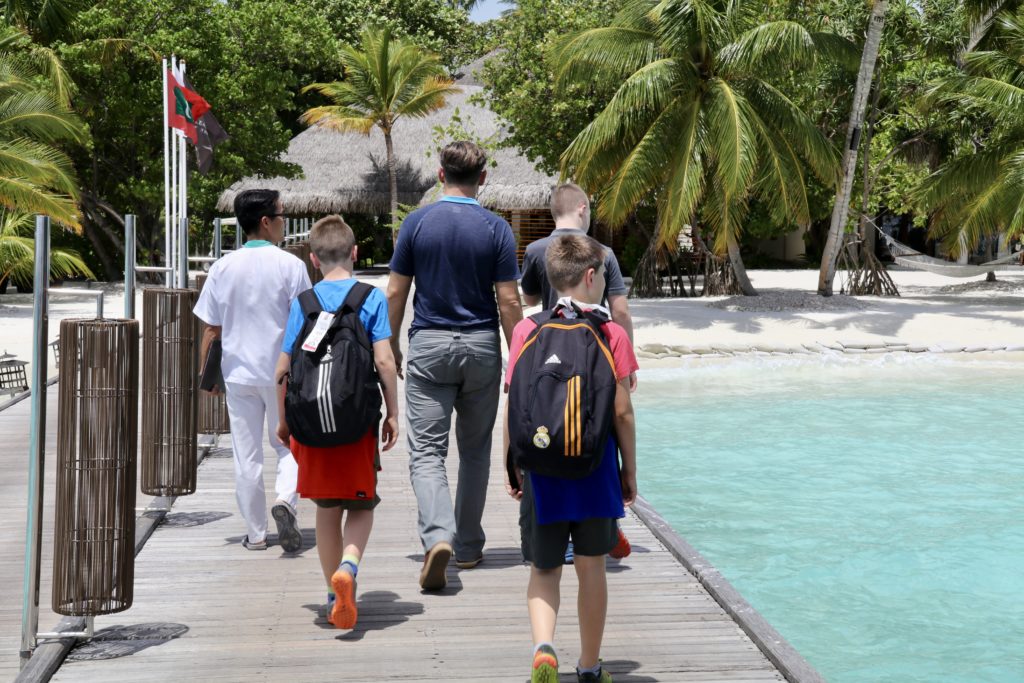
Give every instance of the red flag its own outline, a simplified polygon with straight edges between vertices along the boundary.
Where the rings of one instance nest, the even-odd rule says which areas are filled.
[[[178,82],[172,70],[169,69],[167,75],[167,99],[168,121],[170,127],[181,130],[195,145],[198,140],[195,122],[210,110],[209,104],[195,91]]]

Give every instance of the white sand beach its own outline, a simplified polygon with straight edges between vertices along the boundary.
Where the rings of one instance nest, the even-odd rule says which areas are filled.
[[[750,352],[754,349],[790,353],[817,347],[847,347],[852,354],[865,347],[888,345],[894,349],[940,352],[1024,351],[1024,273],[1000,273],[997,283],[986,283],[983,276],[966,279],[954,279],[921,271],[889,270],[900,291],[901,297],[849,297],[837,295],[826,300],[816,296],[817,270],[751,270],[750,276],[761,297],[635,299],[630,301],[635,327],[635,340],[643,367],[655,367],[678,362],[676,356],[697,353],[710,356],[712,351]],[[0,295],[0,352],[7,351],[22,360],[31,361],[32,294]],[[61,319],[94,316],[95,301],[54,295],[50,305],[49,340],[56,339]],[[121,283],[95,283],[91,286],[106,291],[105,310],[107,317],[123,315],[123,292]],[[384,274],[364,279],[382,288],[387,281]],[[55,371],[52,352],[48,354],[51,376]],[[141,312],[141,295],[138,291],[136,309]]]

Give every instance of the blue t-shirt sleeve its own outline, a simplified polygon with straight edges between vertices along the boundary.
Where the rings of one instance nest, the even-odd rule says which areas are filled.
[[[521,279],[516,254],[516,242],[511,227],[507,221],[501,220],[496,228],[497,248],[493,280],[495,282],[502,282],[515,281]]]
[[[294,346],[296,340],[302,329],[304,322],[300,303],[297,298],[292,301],[290,309],[289,316],[282,345],[282,352],[290,355]]]
[[[370,294],[364,304],[361,314],[361,318],[367,330],[372,344],[382,340],[389,339],[392,335],[389,318],[387,302],[384,295],[380,290],[375,288]]]
[[[412,234],[414,230],[414,226],[420,218],[413,213],[403,221],[400,228],[398,237],[390,264],[391,271],[411,278],[415,273],[412,245]]]

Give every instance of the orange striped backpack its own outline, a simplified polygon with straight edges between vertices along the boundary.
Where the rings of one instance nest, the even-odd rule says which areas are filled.
[[[530,317],[537,325],[523,344],[516,359],[508,397],[509,415],[510,459],[523,469],[544,475],[565,478],[582,478],[597,469],[601,462],[609,432],[613,425],[615,395],[617,382],[613,357],[601,326],[605,321],[595,314],[575,307],[577,318],[563,318],[553,310],[542,312]]]

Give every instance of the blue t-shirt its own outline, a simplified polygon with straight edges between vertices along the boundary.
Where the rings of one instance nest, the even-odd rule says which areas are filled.
[[[415,278],[414,317],[410,327],[410,335],[421,329],[440,328],[468,328],[497,329],[500,324],[493,283],[514,281],[519,278],[515,239],[508,221],[482,207],[473,199],[446,196],[440,201],[414,211],[403,221],[390,265],[392,272]]]
[[[368,333],[371,343],[390,338],[391,332],[386,299],[380,289],[374,288],[367,298],[359,312],[359,316]],[[340,307],[357,280],[353,278],[343,280],[321,281],[312,288],[325,311],[333,312]],[[291,354],[298,336],[301,332],[304,323],[304,319],[299,298],[292,301],[281,352]]]
[[[625,516],[619,472],[617,443],[614,434],[609,434],[602,461],[595,471],[581,479],[558,478],[530,473],[537,524],[547,524],[566,521],[577,522],[593,518],[621,518]]]

